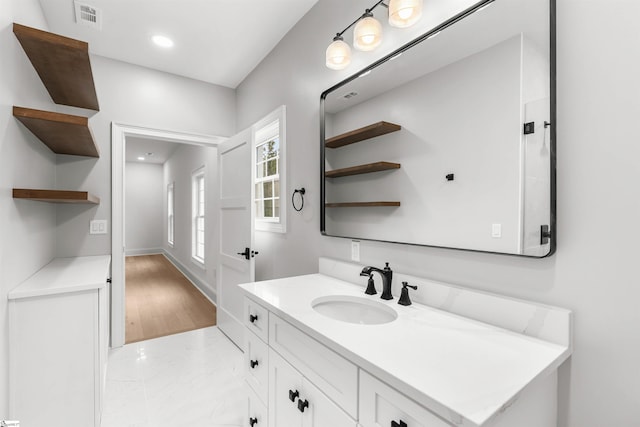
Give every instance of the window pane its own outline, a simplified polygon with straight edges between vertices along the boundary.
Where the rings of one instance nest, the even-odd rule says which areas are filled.
[[[271,176],[277,174],[278,170],[277,169],[277,164],[278,160],[276,159],[272,159],[267,161],[267,172],[266,176]]]
[[[274,185],[274,195],[275,197],[279,197],[280,195],[280,184],[279,180],[275,180],[273,181]],[[276,216],[278,216],[277,214]]]
[[[274,217],[279,217],[280,215],[280,201],[279,199],[275,199],[274,202]]]
[[[263,183],[264,194],[264,198],[271,198],[273,195],[273,183],[272,181],[268,181]]]
[[[255,205],[256,203],[256,217],[261,218],[265,217],[264,216],[264,210],[263,212],[264,206],[263,207],[264,203],[262,200],[256,200]]]
[[[273,201],[271,200],[265,200],[264,203],[264,217],[267,218],[272,218],[273,216]]]
[[[259,199],[263,198],[262,185],[262,183],[259,183],[255,185],[255,199]]]

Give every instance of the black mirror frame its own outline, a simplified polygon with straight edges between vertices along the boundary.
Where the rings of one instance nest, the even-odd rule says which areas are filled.
[[[472,14],[495,0],[483,0],[456,15],[427,32],[326,90],[321,94],[320,103],[320,231],[323,236],[375,241],[398,244],[456,250],[470,252],[486,253],[536,259],[549,257],[555,253],[557,248],[557,210],[556,197],[557,193],[556,182],[556,148],[557,122],[556,99],[557,95],[556,83],[556,0],[549,0],[550,62],[550,116],[551,120],[550,133],[550,232],[549,252],[542,256],[535,256],[502,252],[484,251],[480,250],[392,241],[343,236],[335,236],[327,233],[325,227],[325,108],[324,104],[328,94],[356,79],[427,39],[450,26]]]

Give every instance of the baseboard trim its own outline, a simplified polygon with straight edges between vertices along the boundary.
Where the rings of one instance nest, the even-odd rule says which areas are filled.
[[[145,249],[129,249],[125,250],[125,256],[137,256],[148,255],[163,254],[164,250],[161,248],[147,248]]]
[[[217,297],[216,292],[212,290],[206,283],[192,273],[187,267],[174,257],[167,251],[163,249],[160,253],[166,257],[176,268],[182,272],[185,276],[200,292],[216,306]]]

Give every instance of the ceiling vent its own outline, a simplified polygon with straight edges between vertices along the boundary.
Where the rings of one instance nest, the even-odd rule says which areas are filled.
[[[74,1],[76,22],[78,24],[94,28],[94,29],[101,30],[102,18],[100,9],[98,9],[85,3]]]

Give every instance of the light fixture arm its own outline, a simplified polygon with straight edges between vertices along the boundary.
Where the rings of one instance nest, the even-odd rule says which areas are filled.
[[[368,16],[373,16],[372,13],[374,9],[380,5],[381,5],[388,8],[388,5],[384,3],[383,4],[384,0],[378,0],[374,5],[369,8],[365,10],[365,13],[359,17],[349,25],[340,32],[336,34],[336,37],[332,40],[335,40],[342,36],[345,32],[355,25],[359,21],[364,18]]]

